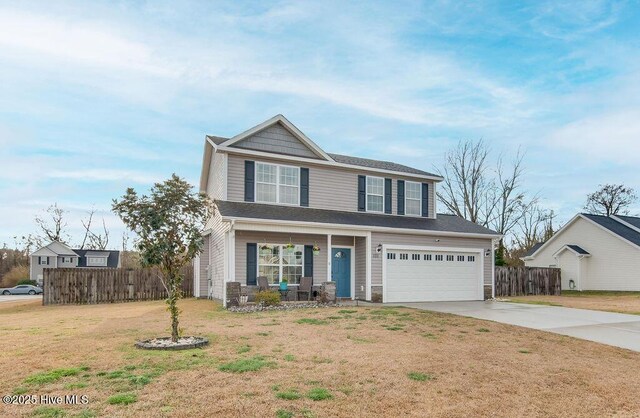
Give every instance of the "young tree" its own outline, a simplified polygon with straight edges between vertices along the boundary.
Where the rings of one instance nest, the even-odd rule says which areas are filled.
[[[168,293],[167,303],[171,319],[172,341],[177,342],[179,337],[179,313],[177,302],[181,295],[182,278],[180,269],[191,261],[201,250],[203,243],[202,233],[206,220],[211,216],[213,209],[212,203],[205,194],[194,192],[192,186],[175,174],[168,180],[154,185],[150,191],[150,195],[139,196],[131,187],[120,200],[113,199],[113,211],[121,218],[125,225],[137,235],[136,247],[140,253],[142,266],[158,266],[162,274],[161,280]]]
[[[604,185],[599,185],[599,190],[587,195],[587,201],[584,208],[587,212],[594,214],[599,214],[607,216],[620,214],[624,215],[629,213],[629,207],[638,199],[633,188],[625,186],[621,184],[606,184]]]

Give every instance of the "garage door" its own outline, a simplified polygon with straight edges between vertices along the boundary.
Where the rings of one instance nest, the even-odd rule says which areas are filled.
[[[483,300],[482,263],[480,252],[446,251],[422,251],[395,249],[387,249],[385,256],[384,302],[452,301]]]

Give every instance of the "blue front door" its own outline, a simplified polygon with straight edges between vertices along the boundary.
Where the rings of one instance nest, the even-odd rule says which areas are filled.
[[[351,249],[345,248],[332,248],[332,279],[336,284],[336,296],[342,298],[347,298],[351,297]]]

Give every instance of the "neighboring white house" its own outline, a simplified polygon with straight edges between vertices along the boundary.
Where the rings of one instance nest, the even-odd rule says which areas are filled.
[[[536,244],[523,259],[527,267],[557,267],[561,269],[562,283],[562,290],[599,290],[640,291],[640,218],[628,216],[606,216],[586,214],[578,214],[573,218],[550,239],[544,243]]]
[[[98,250],[72,249],[65,244],[57,241],[54,241],[49,244],[37,250],[30,255],[30,279],[42,285],[44,268],[120,268],[120,255],[119,251],[111,250]]]

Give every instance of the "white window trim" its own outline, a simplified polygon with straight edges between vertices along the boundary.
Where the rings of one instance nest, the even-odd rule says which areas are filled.
[[[300,167],[295,166],[278,164],[268,163],[256,161],[255,172],[254,190],[255,202],[259,203],[272,204],[284,205],[289,206],[300,206],[300,198],[301,184]],[[271,166],[276,166],[276,202],[265,201],[258,200],[257,188],[258,182],[257,173],[259,164]],[[298,193],[297,194],[298,200],[298,204],[288,203],[284,203],[280,202],[280,168],[292,168],[297,170],[298,174],[297,179],[298,179],[297,184]],[[269,183],[259,182],[262,184],[267,184],[271,185],[274,183]],[[288,187],[292,187],[294,186],[282,185]]]
[[[87,259],[86,263],[87,267],[93,267],[91,266],[99,267],[103,267],[108,265],[107,257],[87,257]],[[99,259],[104,260],[99,264],[93,262],[90,262],[91,259]]]
[[[422,217],[423,208],[422,207],[422,202],[423,198],[422,193],[422,184],[418,182],[409,181],[405,181],[405,188],[404,199],[405,201],[404,206],[405,212],[405,216],[420,217]],[[410,184],[417,184],[420,195],[419,199],[411,199],[407,197],[407,185]],[[408,205],[407,207],[407,203],[408,199],[413,201],[418,200],[419,202],[419,212],[416,216],[416,214],[408,214],[407,211]]]
[[[284,253],[284,247],[288,244],[275,244],[267,243],[266,246],[276,247],[280,247],[279,254],[280,257],[279,262],[279,283],[270,283],[270,285],[276,286],[280,283],[283,276],[283,270],[284,266],[282,257]],[[257,250],[256,273],[256,277],[260,276],[259,270],[260,266],[260,246],[266,244],[262,243],[257,245]],[[304,277],[305,257],[304,245],[300,244],[293,244],[302,247],[302,254],[301,263],[302,271],[301,278]],[[299,284],[289,283],[288,282],[288,286],[299,286]],[[276,264],[264,264],[267,266],[276,266]]]
[[[376,176],[365,176],[365,211],[373,213],[385,213],[385,178]],[[382,211],[369,210],[368,205],[369,196],[368,187],[368,180],[369,178],[382,180],[383,187],[382,194],[380,195],[373,193],[370,194],[373,196],[382,196]]]

